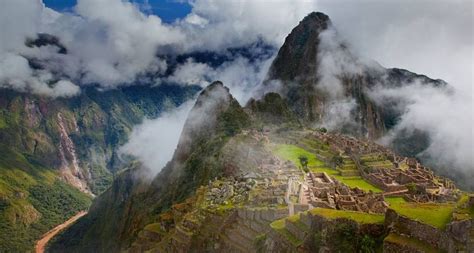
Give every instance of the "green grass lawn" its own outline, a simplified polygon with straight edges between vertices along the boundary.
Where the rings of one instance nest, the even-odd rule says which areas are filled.
[[[455,207],[455,203],[413,203],[405,201],[402,197],[389,197],[384,199],[389,203],[391,208],[395,210],[398,213],[414,220],[442,229],[451,221],[451,217]]]
[[[301,166],[300,164],[299,157],[302,156],[306,156],[308,159],[308,167],[319,166],[325,166],[324,162],[319,160],[314,154],[302,148],[296,146],[294,145],[280,144],[276,146],[274,150],[275,154],[279,156],[283,159],[292,161],[293,163],[299,167]]]
[[[364,180],[363,178],[359,176],[349,177],[345,177],[338,175],[333,176],[338,180],[350,187],[354,188],[357,187],[365,191],[382,192],[384,192],[382,190]]]
[[[350,187],[357,187],[365,191],[382,192],[382,190],[371,184],[366,181],[358,176],[345,177],[340,175],[338,171],[327,167],[325,163],[321,161],[313,154],[302,148],[298,147],[294,145],[282,144],[278,144],[274,149],[274,153],[281,158],[285,160],[289,160],[293,162],[296,166],[300,167],[299,156],[303,155],[308,157],[308,165],[309,169],[313,172],[325,172],[329,175],[335,178]]]
[[[312,167],[309,169],[313,172],[325,172],[329,175],[335,178],[348,186],[353,188],[357,187],[363,190],[368,191],[379,192],[383,192],[382,190],[364,180],[363,178],[359,176],[355,176],[347,177],[339,175],[338,171],[330,168],[324,167]]]
[[[374,214],[359,212],[330,209],[320,208],[315,208],[308,211],[314,215],[319,215],[329,219],[346,218],[350,219],[362,224],[368,224],[383,223],[385,218],[384,214]]]

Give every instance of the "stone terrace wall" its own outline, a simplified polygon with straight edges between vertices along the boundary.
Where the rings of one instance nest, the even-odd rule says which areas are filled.
[[[437,248],[450,252],[458,252],[459,248],[463,248],[467,245],[467,241],[463,237],[458,237],[454,234],[452,229],[448,229],[443,230],[408,218],[397,213],[393,209],[388,209],[386,213],[385,224],[386,227],[390,227],[394,233],[407,235],[429,244]],[[470,226],[466,226],[465,231],[456,231],[457,234],[468,234]],[[448,228],[451,226],[448,223]]]

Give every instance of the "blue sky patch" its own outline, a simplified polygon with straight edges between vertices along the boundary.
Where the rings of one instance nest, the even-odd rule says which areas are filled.
[[[173,0],[132,0],[131,2],[137,3],[141,7],[142,11],[149,14],[153,14],[158,16],[164,21],[162,22],[171,23],[177,19],[184,17],[191,12],[192,6],[186,2],[184,2]],[[60,12],[65,11],[71,11],[76,4],[78,0],[43,0],[46,6]]]

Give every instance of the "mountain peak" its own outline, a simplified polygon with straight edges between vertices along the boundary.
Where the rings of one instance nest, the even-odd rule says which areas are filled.
[[[284,44],[280,49],[269,71],[268,79],[278,79],[284,81],[300,81],[299,78],[315,78],[314,72],[316,68],[320,33],[328,29],[332,23],[326,14],[319,12],[312,12],[303,19],[291,32],[286,38]]]
[[[173,160],[180,161],[186,160],[194,146],[223,130],[226,131],[233,127],[240,128],[242,123],[246,122],[246,116],[238,102],[230,93],[229,89],[221,81],[215,81],[209,85],[201,92],[187,118],[181,134],[179,142]],[[237,119],[242,122],[237,123],[229,122]]]
[[[306,16],[301,22],[300,20],[300,24],[317,24],[321,26],[329,26],[331,23],[329,16],[321,12],[312,12]]]

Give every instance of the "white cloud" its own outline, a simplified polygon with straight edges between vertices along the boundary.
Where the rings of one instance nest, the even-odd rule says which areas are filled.
[[[162,23],[159,17],[152,15],[145,15],[132,3],[114,0],[79,0],[75,9],[76,13],[81,18],[73,17],[66,13],[64,19],[68,18],[75,21],[75,25],[64,27],[59,24],[53,26],[55,34],[59,34],[68,48],[71,56],[76,63],[80,64],[78,72],[82,72],[86,75],[81,80],[86,83],[98,83],[103,87],[114,87],[120,84],[132,82],[137,75],[147,72],[163,72],[166,68],[166,64],[163,60],[156,57],[159,46],[169,45],[184,40],[184,36],[180,31]]]
[[[40,28],[43,7],[40,1],[25,0],[9,1],[2,4],[2,8],[0,11],[0,87],[5,88],[10,88],[25,92],[29,92],[56,97],[61,96],[70,96],[79,93],[79,88],[69,81],[54,78],[50,72],[46,70],[39,70],[30,68],[28,61],[25,57],[37,55],[42,55],[41,51],[37,49],[32,49],[25,46],[25,39],[35,37]]]
[[[215,68],[203,63],[198,63],[191,59],[189,59],[184,63],[178,66],[171,76],[165,79],[169,82],[185,85],[200,85],[201,87],[205,87],[214,81],[218,80],[223,82],[230,90],[231,94],[243,105],[252,97],[256,95],[257,89],[264,79],[274,57],[265,57],[262,59],[256,59],[253,63],[248,59],[238,55],[235,59],[225,62],[221,65]]]
[[[259,1],[253,0],[229,1],[199,0],[191,0],[190,2],[193,8],[186,20],[193,20],[199,17],[201,29],[196,29],[195,25],[187,27],[183,26],[191,39],[189,46],[204,49],[217,50],[228,47],[236,47],[248,44],[253,42],[260,38],[277,47],[281,46],[286,36],[294,26],[309,13],[316,9],[316,1],[306,1],[283,0],[267,1],[263,0]]]
[[[213,70],[211,67],[204,63],[197,63],[192,59],[188,59],[184,64],[178,65],[176,69],[171,76],[168,77],[167,80],[169,82],[175,83],[183,85],[199,85],[203,88],[209,84],[211,78],[210,75]]]
[[[165,113],[157,119],[151,120],[146,120],[141,124],[135,127],[132,132],[127,143],[120,150],[120,152],[136,156],[141,162],[155,174],[161,170],[171,158],[178,143],[180,135],[182,131],[185,120],[195,101],[189,101],[175,109]]]
[[[380,1],[335,1],[319,0],[317,9],[329,15],[339,33],[347,40],[360,55],[377,61],[386,67],[394,67],[403,68],[435,78],[441,78],[463,92],[472,94],[473,75],[474,30],[473,5],[471,0],[458,0],[448,1],[440,0],[426,1],[422,0],[412,1],[405,0],[397,1],[384,0]]]
[[[425,152],[428,155],[437,163],[442,166],[453,167],[465,171],[473,170],[473,145],[472,114],[468,113],[472,105],[472,98],[467,94],[458,93],[458,91],[447,88],[442,89],[427,85],[420,84],[418,80],[414,82],[398,88],[386,88],[378,87],[369,94],[377,103],[382,104],[386,101],[394,99],[403,105],[404,110],[400,121],[392,131],[381,141],[385,143],[390,143],[392,138],[401,131],[406,131],[411,132],[415,130],[419,130],[426,131],[429,135],[430,141],[430,145]]]

